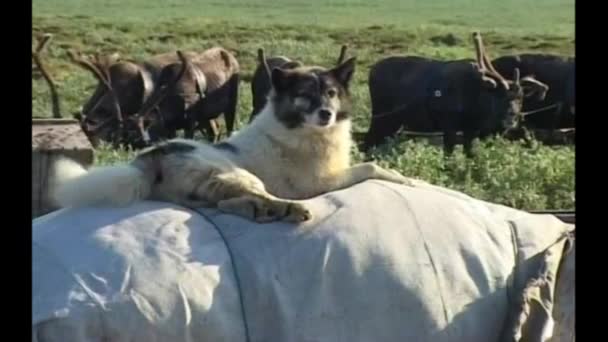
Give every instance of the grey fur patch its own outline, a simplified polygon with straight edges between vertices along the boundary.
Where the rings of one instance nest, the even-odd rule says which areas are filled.
[[[170,154],[185,154],[194,151],[196,147],[186,143],[170,141],[171,142],[163,142],[154,147],[149,150],[142,153],[137,156],[134,162],[135,166],[143,170],[152,170],[154,179],[152,184],[157,185],[163,182],[164,178],[158,159]]]
[[[238,148],[234,145],[227,142],[222,142],[212,145],[213,147],[218,149],[227,151],[231,152],[235,154],[238,154],[239,152]]]
[[[199,201],[203,199],[199,196],[199,195],[194,192],[187,194],[187,199],[191,201]]]
[[[170,141],[171,142],[164,142],[159,144],[153,148],[139,155],[138,158],[152,157],[160,155],[165,155],[181,153],[188,153],[194,151],[196,147],[186,143]]]

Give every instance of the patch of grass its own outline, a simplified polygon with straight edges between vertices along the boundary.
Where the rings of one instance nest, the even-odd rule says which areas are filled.
[[[251,105],[250,79],[256,65],[256,49],[264,46],[268,55],[281,54],[312,64],[329,65],[334,64],[342,44],[349,44],[349,54],[359,57],[352,87],[355,131],[366,131],[369,126],[370,106],[366,75],[371,65],[382,58],[394,54],[420,55],[442,59],[474,58],[474,51],[470,36],[473,30],[481,30],[490,56],[531,51],[569,55],[574,53],[574,0],[512,0],[507,2],[495,0],[383,0],[372,3],[361,0],[286,0],[269,2],[264,0],[232,0],[214,1],[192,0],[101,0],[33,0],[33,35],[49,31],[55,35],[45,60],[58,85],[64,116],[76,111],[92,93],[96,82],[91,75],[68,61],[65,49],[76,48],[85,53],[118,52],[127,57],[138,59],[175,49],[200,50],[219,45],[231,50],[239,61],[243,74],[239,97],[237,127],[242,127],[248,122]],[[538,146],[530,149],[517,144],[496,140],[480,143],[478,158],[468,162],[458,152],[447,168],[439,147],[399,139],[374,154],[377,159],[409,175],[415,176],[489,200],[527,209],[574,207],[574,150],[567,147],[553,148]],[[39,74],[33,73],[33,111],[35,116],[50,116],[50,101],[48,88]],[[97,164],[106,164],[128,159],[134,152],[115,151],[103,146],[97,153]]]
[[[475,158],[468,160],[464,157],[461,147],[457,148],[453,156],[445,160],[442,149],[423,141],[412,141],[398,138],[371,153],[372,157],[381,165],[399,170],[406,175],[422,179],[432,183],[461,191],[478,198],[528,210],[540,210],[550,208],[574,209],[574,147],[556,148],[535,144],[531,147],[525,147],[522,143],[512,142],[497,138],[489,139],[477,144]],[[364,156],[356,152],[357,159],[362,160]]]

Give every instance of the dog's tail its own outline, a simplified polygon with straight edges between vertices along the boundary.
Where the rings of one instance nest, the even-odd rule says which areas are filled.
[[[52,197],[55,203],[62,207],[71,207],[95,205],[125,206],[139,200],[147,198],[151,191],[152,183],[140,169],[131,164],[101,167],[97,167],[87,170],[79,164],[72,160],[63,158],[56,161],[53,167]]]

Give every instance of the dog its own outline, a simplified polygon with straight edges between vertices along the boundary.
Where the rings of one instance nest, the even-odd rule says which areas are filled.
[[[167,201],[190,207],[211,207],[258,222],[282,221],[301,222],[311,219],[313,215],[300,201],[325,193],[346,188],[369,179],[376,179],[413,186],[420,182],[370,162],[352,165],[350,157],[352,146],[350,109],[351,103],[349,88],[355,69],[355,56],[331,69],[304,66],[293,69],[274,68],[271,72],[272,89],[269,94],[267,104],[252,123],[221,143],[210,144],[181,139],[173,139],[142,151],[132,162],[122,165],[94,168],[89,171],[66,159],[56,163],[55,176],[58,182],[54,197],[60,206],[99,205],[125,206],[135,201],[147,199]]]

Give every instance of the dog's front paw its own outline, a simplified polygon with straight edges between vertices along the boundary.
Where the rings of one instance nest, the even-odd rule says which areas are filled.
[[[386,169],[387,172],[391,174],[391,177],[393,182],[408,186],[413,187],[420,185],[424,182],[421,181],[416,179],[403,176],[401,173],[393,169]]]
[[[288,209],[288,213],[286,217],[285,216],[285,221],[292,222],[302,222],[310,220],[312,217],[312,213],[303,205],[299,203],[291,203]]]
[[[275,221],[298,222],[308,221],[312,216],[309,210],[308,210],[301,204],[288,201],[278,200],[266,200],[268,201],[258,202],[258,206],[256,209],[255,221],[262,223]]]
[[[266,223],[278,221],[295,222],[301,222],[309,220],[312,218],[311,212],[301,204],[289,201],[277,199],[273,199],[254,196],[243,196],[245,197],[234,198],[223,200],[218,203],[218,208],[222,211],[240,216],[259,223]]]

